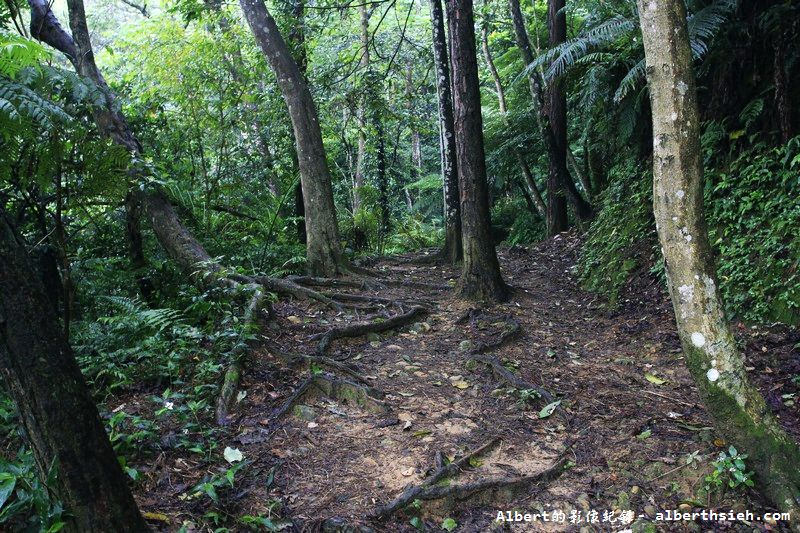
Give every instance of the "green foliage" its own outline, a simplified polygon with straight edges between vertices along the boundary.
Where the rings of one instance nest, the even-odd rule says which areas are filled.
[[[47,486],[53,486],[57,469],[51,466],[45,485],[40,481],[31,451],[23,448],[18,453],[15,460],[9,461],[0,458],[0,525],[4,531],[36,531],[44,533],[54,533],[59,531],[66,525],[62,517],[64,513],[61,503],[52,498]]]
[[[581,282],[586,289],[605,295],[611,306],[616,306],[620,289],[627,281],[631,273],[639,267],[651,267],[653,258],[652,251],[657,240],[652,212],[652,199],[651,180],[647,171],[643,175],[634,168],[623,167],[615,169],[611,183],[604,192],[599,202],[600,210],[587,234],[586,241],[579,258],[578,269]]]
[[[714,469],[709,475],[705,476],[705,487],[708,492],[722,489],[724,487],[735,489],[741,487],[754,487],[753,472],[747,471],[746,465],[744,461],[748,456],[745,454],[741,454],[731,445],[728,450],[720,452],[718,459],[712,462]]]
[[[800,195],[800,138],[795,138],[785,146],[773,149],[757,147],[746,151],[721,172],[707,173],[706,198],[710,239],[718,254],[717,269],[724,300],[729,314],[753,321],[776,321],[795,324],[800,320],[800,275],[798,261],[800,254],[800,206],[796,200]]]

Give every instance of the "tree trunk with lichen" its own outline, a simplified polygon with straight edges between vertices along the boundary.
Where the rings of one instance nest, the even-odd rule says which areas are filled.
[[[457,285],[457,291],[462,297],[480,301],[502,301],[508,298],[509,290],[502,278],[491,232],[489,205],[477,63],[472,0],[446,0],[446,10],[451,41],[451,68],[453,79],[453,99],[456,153],[459,182],[463,252],[462,274]]]
[[[124,532],[149,531],[140,514],[77,363],[60,327],[57,315],[22,241],[5,212],[0,209],[0,369],[6,389],[14,400],[41,479],[46,480],[52,467],[57,474],[55,486],[49,486],[62,501],[69,516],[64,531],[87,532],[117,531]]]
[[[443,185],[444,207],[445,242],[442,254],[451,264],[455,264],[462,259],[462,242],[456,153],[449,57],[441,0],[431,0],[431,14],[433,33],[433,51],[437,90],[441,167]]]
[[[748,465],[756,472],[759,488],[781,510],[793,512],[796,521],[800,510],[800,449],[790,436],[783,430],[758,391],[748,380],[743,356],[738,350],[729,324],[723,311],[703,212],[702,175],[702,157],[699,139],[700,125],[684,5],[681,0],[637,0],[644,43],[653,120],[654,211],[679,333],[687,364],[720,433],[749,456]]]

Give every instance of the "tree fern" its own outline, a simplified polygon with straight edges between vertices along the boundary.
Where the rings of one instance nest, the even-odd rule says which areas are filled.
[[[40,62],[49,58],[50,54],[43,46],[36,42],[11,33],[6,30],[0,28],[0,75],[10,78],[15,77],[19,71],[25,68],[38,66]]]

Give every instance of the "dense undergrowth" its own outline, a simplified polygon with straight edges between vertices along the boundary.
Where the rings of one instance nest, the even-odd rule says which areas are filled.
[[[737,153],[732,151],[726,162],[707,167],[704,194],[710,240],[714,251],[721,289],[729,316],[752,322],[775,322],[797,324],[800,319],[800,237],[796,231],[800,224],[800,138],[796,137],[784,146],[772,148],[759,143]],[[580,257],[579,272],[585,287],[606,297],[612,306],[617,304],[621,289],[634,273],[648,271],[663,278],[652,210],[651,172],[620,165],[611,173],[611,182],[600,200],[601,209],[589,231]],[[717,152],[722,136],[712,134],[716,130],[711,126],[704,137],[707,165]]]

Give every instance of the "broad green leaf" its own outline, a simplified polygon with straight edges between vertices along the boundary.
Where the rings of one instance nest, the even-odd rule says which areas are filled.
[[[546,418],[552,415],[556,408],[561,404],[561,400],[558,400],[549,404],[542,408],[538,415],[540,419]]]

